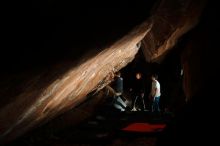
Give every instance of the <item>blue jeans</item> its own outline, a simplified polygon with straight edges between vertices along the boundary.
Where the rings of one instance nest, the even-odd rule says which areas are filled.
[[[156,97],[155,98],[153,101],[152,106],[152,112],[160,112],[159,102],[160,98],[160,96]]]

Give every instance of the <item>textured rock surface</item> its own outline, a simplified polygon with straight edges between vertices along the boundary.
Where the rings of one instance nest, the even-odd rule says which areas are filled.
[[[118,41],[110,47],[105,49],[96,55],[92,57],[86,61],[82,63],[77,66],[71,65],[73,66],[69,71],[58,77],[55,75],[56,70],[62,69],[62,67],[65,63],[59,65],[51,68],[46,74],[41,74],[32,79],[25,87],[24,91],[18,96],[14,98],[12,102],[1,108],[0,113],[1,125],[0,130],[1,140],[9,140],[14,138],[22,134],[34,126],[42,122],[49,120],[55,116],[68,110],[76,106],[86,99],[87,94],[94,90],[103,88],[106,85],[112,80],[111,74],[119,70],[125,66],[132,61],[135,55],[138,51],[137,43],[143,38],[150,28],[147,24],[144,24],[139,27],[123,38]],[[47,87],[41,88],[42,81],[48,80],[49,77],[50,83]]]
[[[194,0],[196,1],[188,0],[175,0],[177,1],[169,0],[162,0],[157,9],[153,12],[154,14],[151,18],[153,26],[151,30],[145,37],[142,41],[144,54],[147,61],[160,61],[164,56],[167,52],[170,49],[175,45],[177,41],[180,37],[191,29],[196,25],[198,21],[204,6],[204,0],[200,1]]]

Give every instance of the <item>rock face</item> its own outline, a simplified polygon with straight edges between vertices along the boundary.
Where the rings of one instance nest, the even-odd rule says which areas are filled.
[[[160,61],[164,56],[167,52],[170,49],[175,45],[177,41],[180,37],[191,29],[196,25],[198,21],[204,6],[204,0],[203,1],[181,0],[175,0],[177,1],[169,0],[162,0],[155,11],[153,13],[155,14],[149,19],[152,20],[153,25],[151,31],[146,35],[142,41],[143,47],[143,51],[147,62],[148,61]]]
[[[146,24],[144,24],[139,27],[123,38],[118,41],[110,47],[105,49],[96,55],[78,65],[77,67],[72,65],[73,66],[69,71],[58,77],[54,75],[54,71],[61,69],[65,62],[53,68],[53,67],[45,74],[41,74],[32,79],[21,94],[15,98],[12,102],[1,108],[0,115],[1,122],[1,127],[0,132],[1,140],[7,141],[13,139],[27,131],[31,128],[38,124],[53,118],[53,117],[70,109],[76,106],[86,99],[87,94],[94,90],[98,90],[102,88],[111,82],[112,78],[111,74],[119,70],[125,66],[132,61],[139,49],[137,46],[137,44],[145,35],[151,27]],[[41,83],[49,76],[51,83],[46,87],[42,88]]]
[[[212,86],[218,77],[217,71],[219,67],[217,64],[218,55],[217,51],[218,41],[215,35],[217,35],[218,31],[216,31],[217,24],[216,20],[217,14],[218,9],[214,3],[209,3],[204,11],[204,14],[201,20],[199,25],[187,35],[187,43],[184,48],[181,55],[181,61],[183,69],[184,74],[183,83],[183,87],[187,100],[190,101],[191,99],[198,100],[202,100],[202,96],[204,101],[206,102],[208,98],[214,97],[216,93],[211,91],[217,91],[216,87]]]

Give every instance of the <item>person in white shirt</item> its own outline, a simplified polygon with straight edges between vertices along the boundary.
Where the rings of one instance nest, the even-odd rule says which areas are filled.
[[[155,74],[151,76],[152,81],[152,85],[150,95],[150,97],[149,97],[152,102],[151,109],[152,112],[160,112],[159,102],[161,94],[160,89],[160,84],[157,80],[158,78],[159,77]]]

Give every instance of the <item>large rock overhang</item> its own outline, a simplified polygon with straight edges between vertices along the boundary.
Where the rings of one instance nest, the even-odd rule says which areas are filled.
[[[148,21],[152,21],[153,26],[149,33],[146,35],[142,41],[142,46],[146,61],[151,62],[161,62],[169,50],[173,48],[177,42],[179,38],[194,27],[198,22],[203,9],[205,5],[205,1],[198,1],[184,0],[186,1],[179,0],[175,1],[169,0],[162,0],[155,11],[154,11],[152,16],[151,17]]]

